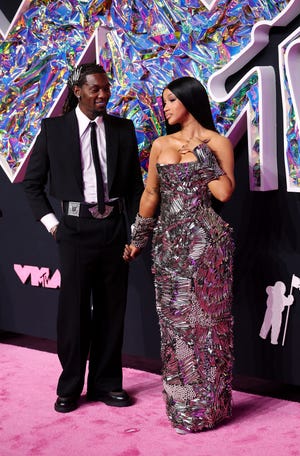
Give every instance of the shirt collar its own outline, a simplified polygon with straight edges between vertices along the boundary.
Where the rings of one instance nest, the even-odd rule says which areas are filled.
[[[79,128],[79,133],[80,137],[81,137],[88,127],[91,121],[81,110],[77,104],[77,108],[76,106],[75,111],[77,117]],[[99,116],[94,119],[94,121],[100,126],[103,122],[103,117],[101,116]]]

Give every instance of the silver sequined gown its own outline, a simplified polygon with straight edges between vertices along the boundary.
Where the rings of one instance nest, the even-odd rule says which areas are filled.
[[[191,432],[195,432],[214,427],[218,422],[231,415],[231,387],[233,355],[231,301],[233,245],[230,226],[211,209],[211,198],[207,183],[223,174],[216,162],[207,164],[206,158],[212,155],[207,145],[203,144],[198,147],[199,162],[157,165],[160,183],[161,199],[161,213],[153,237],[153,270],[155,277],[156,300],[161,332],[161,352],[163,367],[162,371],[164,395],[169,419],[174,427]]]

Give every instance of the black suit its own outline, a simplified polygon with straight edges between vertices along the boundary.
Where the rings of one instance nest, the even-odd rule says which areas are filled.
[[[63,214],[57,232],[57,241],[60,255],[61,283],[58,316],[58,353],[63,369],[58,384],[57,392],[59,396],[80,395],[83,387],[87,357],[89,353],[88,391],[93,397],[102,391],[114,391],[122,389],[121,351],[122,347],[124,318],[127,289],[128,268],[122,258],[124,244],[127,240],[127,229],[124,213],[115,212],[106,219],[82,218]],[[75,110],[63,116],[42,120],[41,129],[30,158],[23,184],[35,217],[39,220],[53,210],[44,188],[49,180],[49,194],[61,201],[84,202],[79,131]],[[109,199],[118,198],[124,202],[128,222],[132,223],[138,208],[139,201],[143,188],[134,127],[132,121],[104,114],[106,140]],[[91,295],[93,304],[91,309]]]

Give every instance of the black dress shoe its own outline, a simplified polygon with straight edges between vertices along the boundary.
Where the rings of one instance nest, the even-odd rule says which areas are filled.
[[[78,405],[78,397],[73,397],[75,396],[69,397],[62,397],[58,396],[56,401],[54,405],[55,410],[58,412],[63,413],[67,413],[77,409]]]
[[[132,399],[125,390],[122,390],[118,392],[103,392],[94,394],[90,393],[87,393],[87,400],[92,401],[98,401],[103,402],[107,405],[109,406],[124,407],[132,405],[133,402]]]

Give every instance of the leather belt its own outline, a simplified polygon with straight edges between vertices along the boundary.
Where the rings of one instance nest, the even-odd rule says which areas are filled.
[[[71,216],[85,218],[89,218],[104,219],[112,215],[121,214],[123,211],[123,207],[122,200],[118,199],[111,202],[105,203],[105,210],[103,214],[99,213],[97,204],[91,204],[82,202],[64,201],[62,203],[62,208],[64,213]]]

